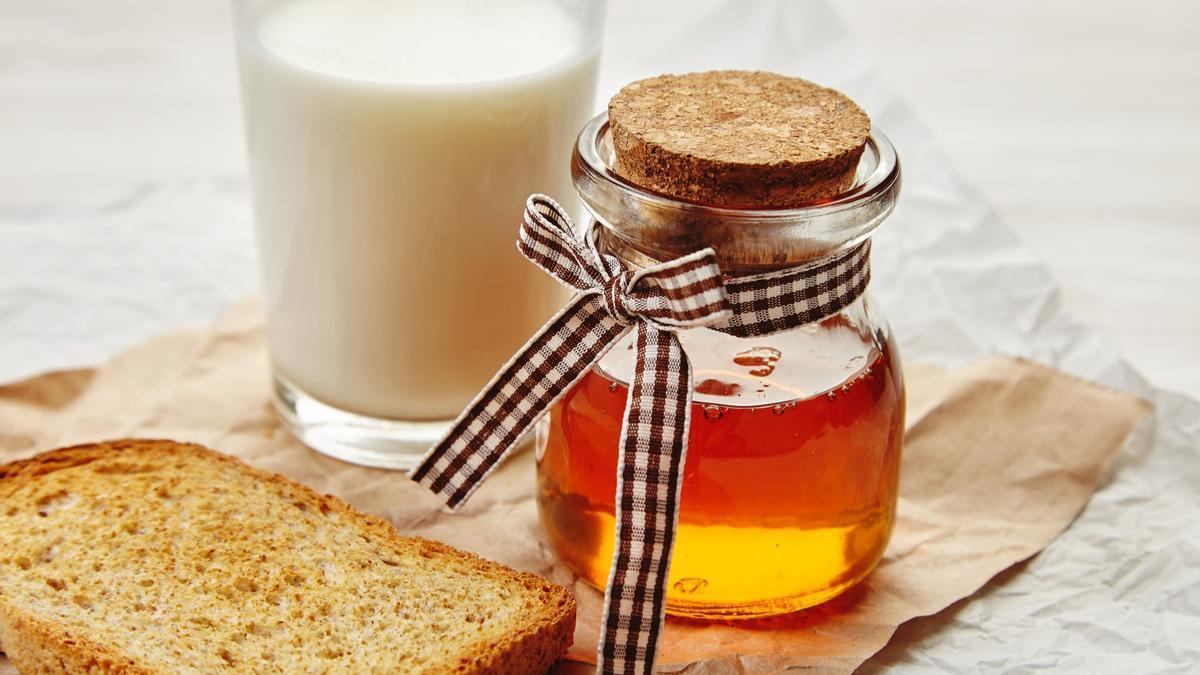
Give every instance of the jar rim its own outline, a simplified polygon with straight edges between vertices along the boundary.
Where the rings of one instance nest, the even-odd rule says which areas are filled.
[[[708,246],[716,250],[723,269],[745,271],[771,269],[804,262],[864,239],[892,212],[901,182],[900,162],[894,147],[883,131],[873,126],[850,188],[832,199],[798,207],[776,208],[735,208],[704,205],[653,192],[616,174],[607,113],[602,111],[582,128],[572,154],[572,179],[584,205],[609,234],[648,257],[661,260],[684,255]]]

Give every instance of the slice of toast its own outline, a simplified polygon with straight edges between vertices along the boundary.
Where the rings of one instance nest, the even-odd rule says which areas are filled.
[[[576,603],[564,589],[536,575],[518,572],[433,541],[400,536],[385,520],[358,512],[342,501],[196,445],[154,440],[124,440],[57,450],[0,467],[0,646],[22,673],[209,673],[232,672],[375,673],[530,673],[546,671],[571,643]]]

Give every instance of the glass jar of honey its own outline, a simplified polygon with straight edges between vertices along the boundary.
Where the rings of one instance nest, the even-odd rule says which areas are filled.
[[[740,338],[705,328],[680,331],[679,338],[692,364],[694,392],[676,538],[667,587],[666,607],[669,614],[703,618],[747,618],[785,613],[827,601],[864,578],[881,559],[894,523],[905,408],[904,386],[895,342],[874,301],[867,294],[822,321],[764,337]],[[618,174],[608,114],[593,119],[579,135],[572,162],[573,183],[593,218],[602,225],[601,246],[634,267],[713,247],[724,275],[735,277],[799,266],[862,243],[892,211],[900,187],[900,167],[892,144],[876,129],[872,129],[848,189],[818,203],[789,208],[715,207],[650,191]],[[619,441],[634,357],[632,337],[626,337],[555,404],[537,432],[538,506],[549,540],[567,564],[592,585],[604,589],[613,553],[615,492]]]

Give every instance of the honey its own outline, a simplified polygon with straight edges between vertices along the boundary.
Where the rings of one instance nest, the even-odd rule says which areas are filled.
[[[680,336],[693,364],[694,395],[676,542],[668,578],[667,613],[698,618],[744,618],[779,614],[822,603],[861,580],[880,561],[894,522],[904,411],[904,389],[893,343],[883,329],[855,328],[854,313],[865,313],[861,300],[852,310],[800,331],[748,341],[708,331],[687,331]],[[563,560],[586,581],[603,590],[612,558],[618,447],[632,356],[627,344],[620,344],[554,406],[538,431],[539,507],[544,529]]]

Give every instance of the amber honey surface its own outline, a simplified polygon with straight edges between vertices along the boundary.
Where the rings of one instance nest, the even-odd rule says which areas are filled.
[[[904,416],[903,384],[890,340],[881,336],[875,348],[844,361],[848,372],[817,392],[787,386],[788,379],[771,376],[790,360],[788,349],[765,345],[725,354],[692,355],[696,396],[691,413],[689,445],[682,488],[680,523],[668,581],[667,612],[700,618],[769,616],[796,610],[826,601],[865,577],[881,558],[893,525]],[[625,379],[599,368],[592,371],[552,409],[539,434],[539,503],[541,518],[551,541],[568,565],[593,585],[604,588],[613,550],[613,518],[618,442],[627,393]],[[827,361],[830,353],[814,355]]]

